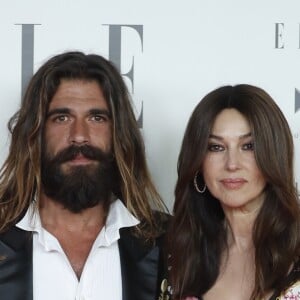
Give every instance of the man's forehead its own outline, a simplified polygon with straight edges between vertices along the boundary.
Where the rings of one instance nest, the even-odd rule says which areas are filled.
[[[49,104],[49,108],[63,105],[69,105],[73,106],[76,105],[84,106],[88,105],[93,105],[99,107],[106,107],[108,110],[108,104],[106,100],[101,87],[96,80],[90,80],[68,79],[63,79],[59,85]]]

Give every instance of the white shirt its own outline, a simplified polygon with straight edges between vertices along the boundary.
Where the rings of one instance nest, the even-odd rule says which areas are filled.
[[[57,239],[42,227],[40,217],[37,211],[33,213],[33,207],[30,207],[23,219],[16,226],[22,229],[33,232],[33,300],[97,300],[101,299],[110,300],[122,300],[122,292],[121,269],[118,245],[119,233],[119,228],[136,226],[139,222],[127,209],[119,199],[111,204],[105,225],[97,237],[93,245],[90,253],[87,259],[79,282],[64,252]]]

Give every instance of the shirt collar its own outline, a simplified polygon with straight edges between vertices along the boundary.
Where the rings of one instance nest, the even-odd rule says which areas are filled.
[[[95,241],[94,246],[99,247],[108,246],[120,238],[119,229],[126,227],[131,227],[135,226],[139,224],[139,220],[133,216],[125,206],[121,200],[117,199],[110,206],[105,225],[99,234]],[[28,209],[26,213],[22,219],[15,225],[24,230],[28,231],[37,232],[40,236],[44,236],[44,229],[42,226],[40,216],[38,210],[34,202]]]
[[[119,229],[126,227],[132,227],[137,225],[140,223],[128,210],[125,206],[120,200],[116,200],[110,205],[109,212],[107,217],[105,226],[98,236],[96,240],[94,245],[97,247],[105,246],[109,246],[120,238]]]
[[[40,232],[38,231],[40,231],[42,227],[40,218],[38,210],[36,207],[36,202],[34,201],[29,207],[26,213],[22,219],[16,224],[16,227],[20,228],[26,231]]]

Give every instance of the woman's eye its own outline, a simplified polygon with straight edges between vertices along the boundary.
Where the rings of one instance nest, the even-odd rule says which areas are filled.
[[[216,144],[209,144],[208,147],[208,151],[215,152],[219,152],[224,150],[224,147],[222,145]]]
[[[252,142],[248,143],[247,143],[242,146],[242,149],[245,150],[254,150],[254,143]]]

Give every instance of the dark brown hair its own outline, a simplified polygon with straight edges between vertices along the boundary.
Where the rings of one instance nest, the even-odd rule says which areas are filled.
[[[30,82],[19,110],[11,119],[8,126],[12,136],[9,154],[1,170],[0,179],[0,230],[4,230],[8,226],[15,223],[26,210],[34,197],[38,200],[41,189],[41,181],[40,177],[42,140],[44,124],[49,104],[63,79],[72,80],[93,80],[97,81],[102,90],[109,107],[112,117],[113,150],[120,177],[120,197],[130,212],[140,220],[139,233],[147,238],[152,239],[157,233],[158,225],[155,220],[152,209],[164,210],[164,206],[151,180],[146,163],[144,145],[132,108],[128,90],[119,72],[111,63],[101,56],[92,54],[86,55],[80,52],[68,52],[53,57],[40,67]]]
[[[201,297],[213,286],[219,273],[221,255],[227,248],[227,238],[224,226],[224,214],[218,200],[211,195],[209,191],[201,194],[196,191],[193,185],[193,180],[197,170],[202,177],[202,164],[207,151],[209,137],[215,118],[223,109],[234,108],[244,115],[249,122],[255,145],[254,151],[257,164],[267,183],[265,190],[265,200],[255,221],[253,232],[253,240],[255,248],[255,285],[251,299],[262,298],[267,291],[281,289],[282,280],[289,270],[294,260],[298,258],[300,247],[300,220],[299,208],[293,173],[293,139],[287,121],[279,108],[271,97],[263,90],[257,87],[249,85],[237,85],[235,86],[224,86],[213,91],[203,98],[197,106],[191,116],[186,129],[178,161],[178,179],[175,191],[174,218],[171,225],[169,237],[169,245],[171,270],[170,276],[174,299],[179,299],[189,296]]]

